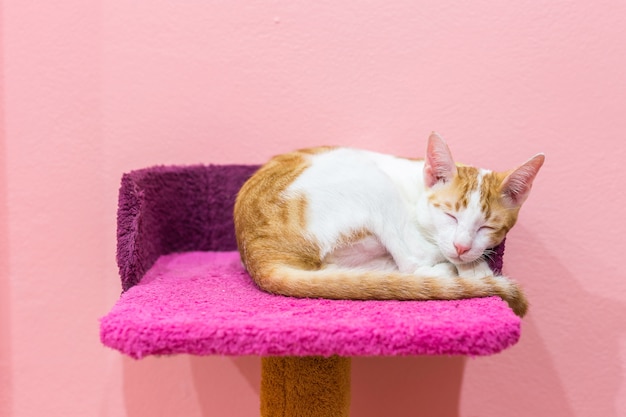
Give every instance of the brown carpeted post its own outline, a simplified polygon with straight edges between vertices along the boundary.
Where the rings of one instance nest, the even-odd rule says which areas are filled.
[[[350,372],[351,358],[335,356],[329,357],[286,357],[262,357],[262,375],[260,397],[261,417],[348,417],[350,405]]]

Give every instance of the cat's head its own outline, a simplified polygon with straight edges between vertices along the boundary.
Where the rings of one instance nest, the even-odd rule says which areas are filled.
[[[459,264],[473,262],[481,258],[489,248],[497,246],[516,222],[520,207],[528,197],[534,180],[545,159],[543,154],[536,155],[520,166],[507,172],[493,172],[488,170],[455,164],[448,146],[438,134],[434,133],[429,137],[424,167],[424,178],[427,194],[433,237],[445,257],[452,263]]]

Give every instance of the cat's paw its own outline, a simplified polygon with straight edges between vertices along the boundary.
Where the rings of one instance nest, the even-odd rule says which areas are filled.
[[[454,265],[448,262],[444,262],[431,266],[423,266],[419,267],[414,271],[415,275],[420,276],[436,278],[445,278],[454,277],[458,275],[457,269]]]
[[[485,261],[479,261],[479,262],[468,264],[457,265],[458,273],[461,278],[469,278],[478,279],[483,278],[494,275],[493,272]]]

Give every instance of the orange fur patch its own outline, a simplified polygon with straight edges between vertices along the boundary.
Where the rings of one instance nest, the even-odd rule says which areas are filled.
[[[478,169],[466,166],[457,166],[457,174],[452,181],[443,187],[438,189],[434,194],[430,196],[430,202],[437,207],[444,207],[449,211],[459,211],[468,207],[469,200],[469,196],[471,192],[477,189],[478,183]]]
[[[267,279],[276,264],[282,264],[308,270],[320,268],[319,249],[315,242],[305,238],[302,231],[306,226],[306,216],[307,202],[305,196],[285,197],[284,192],[310,164],[308,156],[332,150],[330,146],[302,150],[274,157],[250,178],[241,189],[235,202],[234,217],[237,241],[242,261],[248,271],[263,288],[272,292],[272,282]]]
[[[483,176],[481,191],[481,208],[485,216],[487,223],[494,229],[491,236],[495,244],[500,243],[504,238],[507,232],[513,227],[517,220],[520,207],[512,209],[503,205],[501,197],[502,191],[502,184],[508,173],[503,173],[493,172]]]

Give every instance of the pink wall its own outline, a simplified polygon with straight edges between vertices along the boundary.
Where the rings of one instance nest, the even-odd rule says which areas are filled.
[[[518,346],[490,358],[370,358],[353,360],[353,415],[358,417],[431,415],[452,416],[626,416],[626,278],[623,268],[625,225],[623,218],[626,147],[626,3],[622,1],[570,2],[430,2],[414,0],[354,2],[231,1],[39,2],[4,0],[0,5],[1,28],[0,165],[0,416],[134,417],[147,416],[252,416],[258,411],[259,358],[186,357],[152,358],[137,363],[99,345],[97,319],[110,308],[120,291],[114,259],[116,195],[121,172],[154,164],[260,162],[276,152],[322,143],[346,144],[414,156],[421,154],[428,133],[435,129],[446,137],[458,159],[498,169],[508,168],[543,150],[548,160],[507,246],[506,271],[523,283],[533,304]]]

